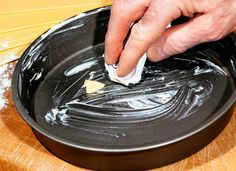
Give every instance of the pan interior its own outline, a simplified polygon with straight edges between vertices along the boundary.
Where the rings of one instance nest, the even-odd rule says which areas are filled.
[[[19,78],[19,92],[22,103],[36,122],[46,130],[64,139],[79,145],[96,148],[115,149],[123,149],[149,146],[166,142],[186,134],[207,123],[226,102],[233,93],[235,88],[235,45],[233,40],[229,37],[217,42],[205,44],[195,47],[184,53],[156,63],[146,62],[141,82],[137,85],[127,87],[110,81],[104,67],[104,41],[109,15],[107,11],[91,15],[86,18],[76,20],[61,28],[46,37],[41,37],[25,54]],[[94,93],[87,94],[83,86],[85,80],[92,80],[106,85]]]
[[[104,60],[102,56],[104,51],[103,45],[98,45],[71,56],[54,68],[40,84],[35,94],[34,103],[34,115],[37,122],[42,126],[52,132],[64,138],[83,144],[94,146],[124,147],[131,146],[139,146],[160,143],[179,135],[201,124],[217,111],[232,92],[233,89],[226,71],[217,65],[215,61],[208,60],[202,53],[176,56],[168,60],[156,63],[147,62],[144,71],[141,83],[131,87],[127,87],[111,82],[107,76],[104,67]],[[93,93],[88,94],[83,86],[85,80],[93,80],[105,84],[105,87]]]

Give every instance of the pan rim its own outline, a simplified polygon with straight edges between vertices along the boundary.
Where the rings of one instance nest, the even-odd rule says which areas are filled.
[[[126,147],[118,148],[114,147],[110,148],[94,147],[87,145],[77,143],[61,137],[57,135],[52,133],[46,129],[40,126],[28,113],[21,102],[18,90],[18,85],[20,69],[22,63],[31,48],[36,44],[44,40],[39,36],[24,52],[17,63],[13,73],[12,82],[12,92],[13,100],[17,110],[20,115],[31,128],[46,137],[54,141],[62,144],[68,146],[78,149],[83,150],[96,152],[113,153],[118,153],[137,152],[146,150],[150,150],[167,146],[173,144],[177,143],[197,134],[206,129],[213,124],[225,114],[234,104],[236,100],[236,90],[234,90],[232,94],[221,108],[215,113],[209,121],[207,120],[204,121],[199,125],[189,130],[184,133],[182,133],[175,137],[164,141],[164,142],[156,144],[137,147],[133,147],[124,148]],[[108,5],[107,7],[103,7],[93,10],[86,12],[86,16],[91,15],[95,13],[100,11],[104,11],[111,8]],[[236,36],[234,34],[231,38],[236,40]],[[63,21],[62,23],[69,20],[73,18],[73,17]],[[44,34],[50,31],[50,29],[44,33]],[[85,17],[84,15],[79,18]],[[49,35],[53,33],[52,31]]]

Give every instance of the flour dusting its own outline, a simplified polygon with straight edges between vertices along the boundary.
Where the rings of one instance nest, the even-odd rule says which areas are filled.
[[[6,107],[6,106],[8,102],[5,96],[5,92],[9,89],[11,85],[10,74],[9,70],[12,70],[13,69],[13,65],[12,64],[8,64],[6,65],[0,66],[0,110],[1,110]]]

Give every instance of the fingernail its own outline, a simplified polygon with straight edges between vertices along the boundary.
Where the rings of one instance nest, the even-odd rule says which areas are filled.
[[[117,76],[119,77],[123,77],[124,76],[121,70],[120,69],[119,65],[116,71]]]
[[[109,63],[109,65],[114,64],[110,59],[110,58],[107,54],[106,52],[104,55],[105,61],[108,65]]]
[[[153,62],[155,62],[159,61],[161,57],[160,52],[159,54],[157,48],[150,48],[147,53],[148,57],[149,60]]]
[[[119,78],[120,76],[120,71],[119,66],[116,70],[116,73]]]
[[[152,62],[156,62],[157,61],[156,54],[154,56],[153,52],[149,51],[148,51],[147,55],[149,60]]]

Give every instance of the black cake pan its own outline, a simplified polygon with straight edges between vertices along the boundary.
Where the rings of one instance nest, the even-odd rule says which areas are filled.
[[[166,60],[155,63],[147,61],[143,73],[141,82],[137,85],[127,87],[111,82],[108,77],[104,67],[104,39],[107,29],[110,12],[110,7],[105,7],[84,13],[66,20],[50,29],[33,42],[20,58],[14,72],[12,84],[13,99],[19,113],[32,129],[38,139],[47,149],[60,158],[81,167],[99,170],[141,170],[159,167],[175,162],[191,155],[210,143],[224,128],[228,122],[233,112],[233,107],[236,97],[236,39],[234,34],[230,34],[221,40],[196,46],[181,54],[173,56]],[[95,92],[87,93],[84,83],[87,79],[91,84],[98,83],[103,86]]]

